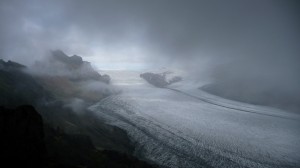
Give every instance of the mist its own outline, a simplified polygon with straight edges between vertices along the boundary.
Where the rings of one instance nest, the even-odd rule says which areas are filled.
[[[249,93],[259,94],[265,91],[272,92],[280,92],[293,97],[300,97],[299,56],[299,27],[299,3],[295,1],[266,0],[262,1],[256,0],[252,1],[236,0],[224,1],[212,0],[197,1],[191,0],[187,2],[179,1],[146,1],[126,0],[121,2],[117,1],[96,0],[82,1],[78,0],[50,1],[27,0],[23,1],[3,0],[0,6],[0,15],[1,26],[0,30],[1,42],[0,52],[2,58],[6,60],[14,60],[30,66],[37,60],[43,59],[51,49],[61,49],[70,55],[75,54],[82,56],[87,60],[91,61],[93,65],[100,69],[138,70],[153,69],[164,67],[183,70],[196,81],[208,80],[213,82],[226,84],[249,89]]]

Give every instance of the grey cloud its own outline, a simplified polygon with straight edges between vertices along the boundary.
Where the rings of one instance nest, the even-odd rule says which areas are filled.
[[[2,0],[0,4],[0,52],[2,58],[14,60],[29,64],[45,55],[46,50],[60,48],[72,54],[87,56],[93,52],[92,48],[101,47],[111,51],[123,49],[133,45],[139,47],[146,56],[145,61],[159,65],[164,64],[177,66],[186,70],[200,80],[208,76],[216,81],[247,81],[256,91],[257,81],[265,82],[267,87],[300,94],[298,87],[300,83],[299,75],[300,51],[300,45],[299,2],[292,0],[288,1],[278,0],[230,0],[226,1],[220,0],[154,0],[150,1],[132,0],[53,0],[49,1],[29,0]]]

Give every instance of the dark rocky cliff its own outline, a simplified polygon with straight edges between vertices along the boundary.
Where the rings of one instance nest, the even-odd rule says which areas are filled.
[[[42,118],[36,111],[32,106],[20,106],[15,109],[9,109],[4,107],[0,107],[0,136],[1,134],[0,143],[0,154],[1,162],[2,166],[6,165],[6,167],[14,167],[18,166],[35,168],[36,167],[42,167],[44,164],[46,153],[46,149],[44,141],[44,137],[43,122]]]
[[[37,104],[50,98],[50,94],[46,91],[43,88],[33,77],[23,72],[26,68],[25,66],[12,61],[6,61],[0,60],[0,105],[9,106],[15,106],[23,104]]]

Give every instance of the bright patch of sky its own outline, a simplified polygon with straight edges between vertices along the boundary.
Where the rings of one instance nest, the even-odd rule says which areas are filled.
[[[96,47],[91,53],[93,54],[90,56],[84,57],[85,60],[91,62],[97,69],[106,70],[143,70],[149,68],[149,66],[146,62],[146,56],[140,48],[132,46],[133,47],[119,48],[104,48]]]

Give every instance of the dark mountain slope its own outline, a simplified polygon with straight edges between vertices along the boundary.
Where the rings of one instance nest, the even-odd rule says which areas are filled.
[[[41,142],[32,141],[32,146],[22,139],[38,137],[43,137],[43,133],[39,134],[31,134],[31,129],[27,124],[39,122],[34,120],[41,115],[45,123],[43,126],[45,131],[45,137],[44,142],[48,150],[46,161],[46,167],[77,167],[83,165],[89,167],[149,167],[149,165],[132,157],[134,147],[128,137],[126,132],[118,128],[106,124],[102,121],[93,113],[85,109],[89,103],[93,103],[88,99],[82,99],[87,102],[82,108],[73,110],[65,101],[58,100],[55,95],[55,92],[45,86],[40,79],[28,73],[28,68],[20,64],[10,61],[7,62],[0,60],[0,106],[6,106],[12,109],[0,108],[0,129],[2,142],[0,152],[11,151],[12,155],[8,158],[4,158],[8,164],[14,163],[32,167],[42,164],[43,159],[36,156],[44,156],[44,153],[35,153],[34,146],[40,144]],[[23,104],[33,104],[39,112],[38,117],[31,118],[29,114],[36,113],[32,106],[25,106],[25,113],[22,107],[15,108]],[[27,152],[29,157],[35,159],[39,158],[40,162],[28,163],[23,161]],[[80,83],[62,76],[63,80],[67,80],[75,86]],[[22,151],[19,155],[13,152],[19,148],[16,142],[20,143]],[[41,125],[36,125],[35,129],[41,129]],[[28,114],[26,109],[31,109]],[[105,151],[95,150],[97,148]],[[97,97],[98,101],[102,97]],[[13,115],[16,111],[18,115]],[[9,145],[10,140],[13,144]],[[19,136],[23,136],[20,138],[15,138]],[[58,86],[62,83],[58,83]]]
[[[27,106],[20,106],[14,109],[9,109],[2,106],[0,108],[0,136],[1,134],[0,143],[0,166],[10,167],[51,168],[83,167],[94,168],[104,167],[117,168],[125,167],[140,168],[151,168],[152,166],[131,156],[114,151],[104,150],[101,151],[96,149],[89,137],[81,134],[68,134],[59,128],[55,129],[43,124],[43,120],[40,114],[31,106],[25,105]]]
[[[49,93],[43,89],[43,88],[34,78],[27,74],[22,71],[27,67],[11,61],[5,62],[2,60],[0,60],[0,103],[1,105],[10,106],[14,106],[22,104],[38,104],[42,103],[51,97]]]
[[[1,134],[0,143],[0,151],[1,165],[7,167],[14,167],[18,166],[27,167],[43,167],[46,155],[46,147],[44,141],[43,121],[42,118],[35,110],[32,106],[21,106],[14,109],[8,109],[1,106],[0,109],[0,136]]]

